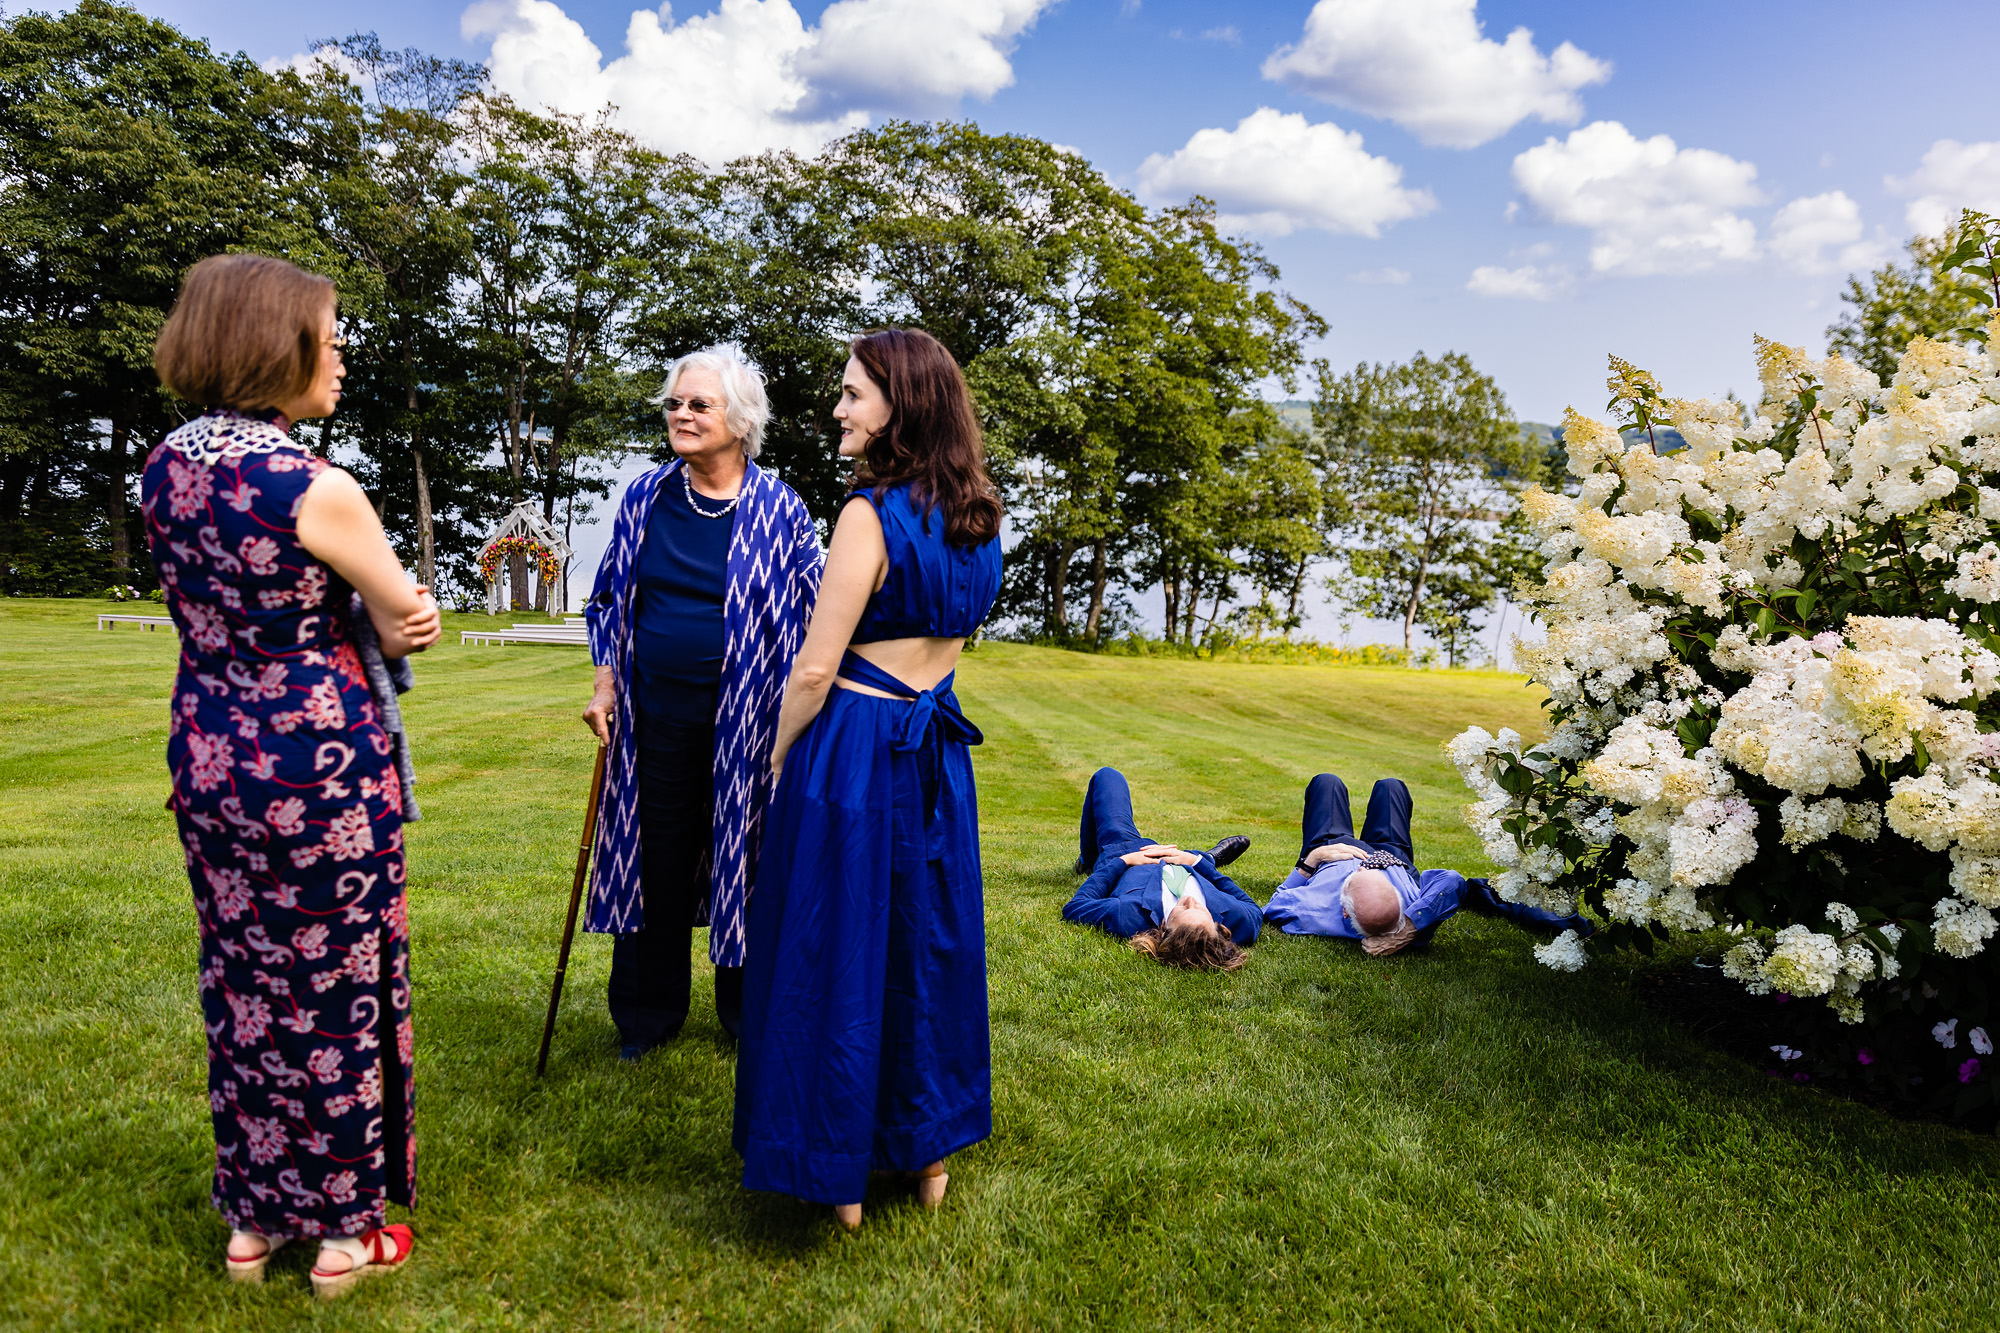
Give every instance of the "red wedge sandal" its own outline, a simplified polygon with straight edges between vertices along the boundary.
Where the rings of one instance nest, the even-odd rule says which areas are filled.
[[[322,1299],[333,1299],[343,1294],[364,1278],[398,1269],[405,1264],[413,1248],[414,1235],[408,1226],[396,1223],[358,1236],[322,1240],[320,1261],[315,1263],[310,1276],[315,1291]],[[330,1271],[322,1266],[328,1251],[345,1256],[350,1260],[350,1266],[344,1270]]]

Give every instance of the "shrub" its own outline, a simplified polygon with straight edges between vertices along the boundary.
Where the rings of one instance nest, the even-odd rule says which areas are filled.
[[[1471,728],[1446,746],[1477,797],[1465,814],[1502,870],[1494,885],[1501,896],[1567,911],[1580,901],[1611,923],[1585,946],[1569,935],[1536,951],[1552,967],[1581,967],[1588,953],[1721,926],[1739,933],[1723,971],[1751,992],[1823,998],[1843,1024],[1874,1014],[1905,1029],[1921,1014],[2000,1030],[1985,1011],[2000,886],[2000,420],[1999,313],[1962,346],[1917,338],[1887,386],[1851,362],[1758,340],[1764,399],[1748,421],[1736,404],[1666,398],[1650,374],[1612,358],[1611,406],[1643,440],[1628,449],[1616,429],[1570,411],[1565,435],[1577,496],[1530,490],[1523,503],[1546,561],[1540,585],[1521,590],[1549,630],[1546,642],[1518,650],[1525,669],[1548,690],[1549,738],[1535,745]],[[1992,285],[2000,225],[1968,211],[1954,265]],[[1677,428],[1688,447],[1660,456],[1650,434],[1663,423]]]

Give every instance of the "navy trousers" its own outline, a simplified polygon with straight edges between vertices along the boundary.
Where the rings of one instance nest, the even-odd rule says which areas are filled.
[[[1343,842],[1367,851],[1386,851],[1414,868],[1416,864],[1410,834],[1412,799],[1406,784],[1394,778],[1379,780],[1372,789],[1361,834],[1355,835],[1348,789],[1342,778],[1325,772],[1312,779],[1305,790],[1300,860],[1316,847]]]
[[[615,937],[608,991],[609,1008],[623,1044],[649,1047],[679,1035],[691,1008],[693,921],[709,890],[707,854],[712,844],[715,687],[642,691],[636,713],[642,885],[646,925],[639,931]],[[718,1021],[731,1038],[738,1036],[742,1001],[742,968],[715,968]]]
[[[1087,872],[1106,853],[1123,855],[1153,843],[1137,831],[1129,784],[1118,770],[1105,766],[1092,775],[1082,807],[1079,835],[1079,862]]]

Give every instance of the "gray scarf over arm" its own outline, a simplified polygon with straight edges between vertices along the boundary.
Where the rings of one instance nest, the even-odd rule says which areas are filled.
[[[417,821],[422,817],[414,793],[415,778],[408,739],[401,716],[398,696],[414,687],[414,673],[407,658],[385,658],[378,636],[359,593],[352,595],[350,607],[356,649],[376,707],[379,723],[392,741],[401,791],[401,814],[406,823]]]

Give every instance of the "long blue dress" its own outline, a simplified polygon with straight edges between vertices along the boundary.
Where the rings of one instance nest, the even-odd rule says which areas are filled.
[[[790,752],[770,810],[763,854],[747,910],[747,945],[733,1140],[744,1161],[743,1185],[829,1205],[859,1202],[871,1169],[916,1170],[991,1135],[991,1074],[977,808],[968,746],[982,738],[960,712],[949,675],[932,690],[917,691],[849,652],[840,667],[842,677],[901,697],[883,698],[837,687]],[[849,496],[876,506],[888,552],[889,574],[865,610],[852,642],[971,635],[989,611],[1001,584],[999,542],[956,548],[944,539],[942,514],[919,512],[905,485]]]

